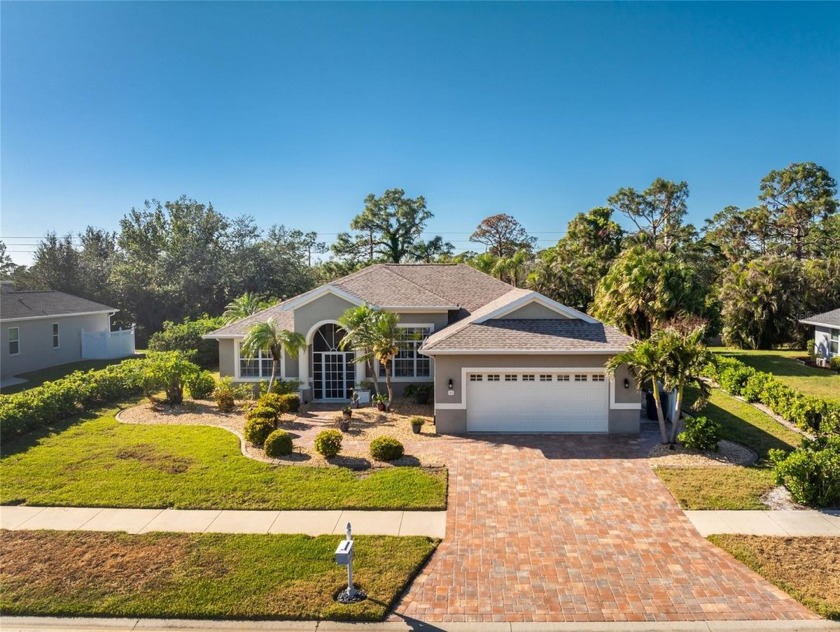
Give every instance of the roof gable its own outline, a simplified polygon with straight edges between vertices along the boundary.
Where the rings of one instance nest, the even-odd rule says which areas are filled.
[[[532,291],[518,297],[505,304],[488,314],[482,316],[475,321],[478,322],[484,322],[491,319],[512,318],[517,318],[513,314],[524,307],[531,305],[538,305],[546,310],[555,314],[555,318],[559,317],[569,319],[581,320],[590,324],[597,323],[598,321],[579,311],[561,304],[543,295]]]
[[[831,327],[840,327],[840,308],[824,313],[815,315],[798,321],[803,324],[816,325],[821,325]]]

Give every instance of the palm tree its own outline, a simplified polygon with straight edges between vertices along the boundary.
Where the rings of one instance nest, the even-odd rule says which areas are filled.
[[[358,359],[367,362],[372,368],[372,360],[376,359],[384,368],[389,402],[393,402],[393,392],[391,378],[391,362],[399,351],[400,331],[398,326],[399,316],[391,312],[386,312],[366,305],[350,309],[339,319],[339,323],[346,333],[340,344],[343,349],[349,346],[360,354]]]
[[[301,350],[306,348],[307,342],[301,334],[278,327],[272,318],[265,322],[255,324],[250,328],[241,345],[241,350],[246,357],[256,357],[260,352],[269,353],[272,358],[272,371],[267,391],[271,392],[283,351],[293,358],[297,358]]]
[[[664,388],[669,391],[676,391],[675,418],[672,423],[670,443],[676,443],[678,424],[685,386],[695,386],[699,391],[699,396],[692,408],[696,410],[704,406],[711,392],[709,384],[702,377],[703,370],[711,363],[715,362],[714,354],[703,343],[705,327],[697,327],[687,333],[682,333],[672,328],[664,330],[658,340],[666,356],[665,363]]]
[[[228,303],[222,316],[224,324],[229,324],[261,311],[266,305],[262,302],[256,294],[246,293]]]
[[[665,360],[662,346],[656,338],[633,342],[626,351],[610,358],[606,366],[609,375],[613,376],[620,365],[626,364],[640,386],[646,386],[651,390],[655,402],[662,444],[668,443],[668,438],[662,406],[659,388],[659,382],[665,379]]]

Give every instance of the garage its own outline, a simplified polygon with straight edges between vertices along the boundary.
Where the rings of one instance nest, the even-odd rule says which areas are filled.
[[[467,432],[542,433],[606,433],[608,429],[609,403],[609,384],[603,371],[546,371],[520,372],[483,370],[467,374],[466,391]]]

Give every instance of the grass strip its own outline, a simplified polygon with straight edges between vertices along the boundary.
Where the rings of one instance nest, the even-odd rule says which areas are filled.
[[[346,586],[346,567],[336,565],[332,558],[340,536],[192,534],[153,533],[140,535],[98,532],[3,531],[0,552],[0,612],[6,615],[147,617],[168,618],[328,619],[363,621],[381,621],[439,542],[425,537],[384,537],[362,536],[356,538],[355,583],[369,594],[367,601],[345,606],[334,601],[333,596]]]

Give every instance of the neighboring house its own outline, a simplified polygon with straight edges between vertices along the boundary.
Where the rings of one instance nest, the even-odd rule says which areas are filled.
[[[309,346],[296,360],[284,355],[279,370],[284,379],[300,380],[304,400],[347,402],[353,387],[366,377],[366,369],[351,350],[342,351],[339,344],[343,334],[337,322],[346,309],[365,304],[398,313],[405,333],[398,357],[393,360],[394,383],[398,394],[408,384],[434,382],[435,421],[439,432],[581,432],[638,433],[640,418],[640,396],[630,372],[623,366],[611,380],[604,370],[608,358],[624,350],[633,340],[617,330],[538,293],[514,287],[463,264],[378,264],[334,281],[206,335],[220,342],[220,373],[239,382],[266,380],[271,373],[270,357],[243,358],[239,346],[252,324],[273,318],[281,327],[303,334]],[[376,367],[381,381],[383,367]]]
[[[798,321],[802,324],[815,326],[814,342],[815,344],[815,356],[828,359],[834,356],[840,355],[840,308],[828,312],[812,316]]]
[[[110,317],[117,309],[62,292],[52,291],[18,291],[7,281],[0,284],[0,377],[7,377],[81,360],[123,357],[134,354],[134,331],[110,332]]]

